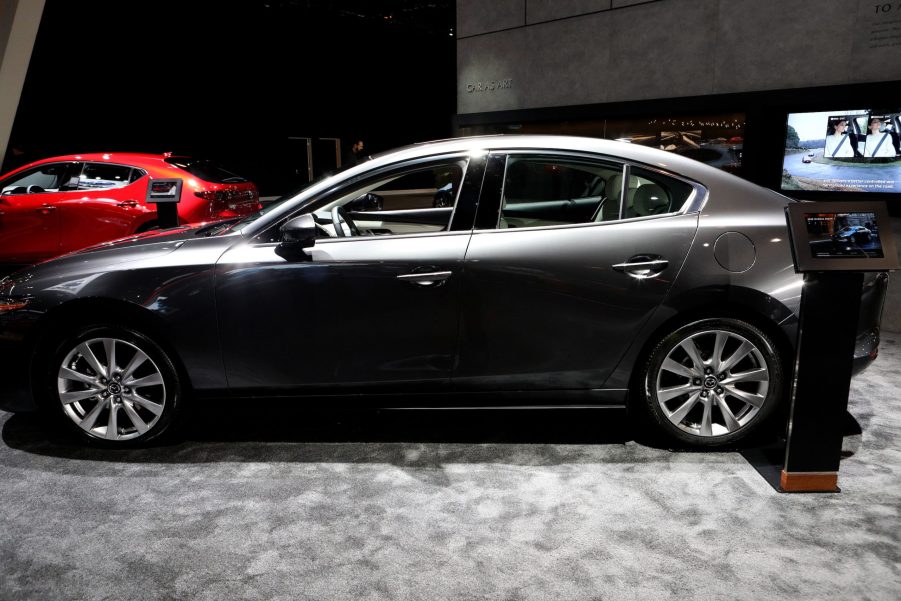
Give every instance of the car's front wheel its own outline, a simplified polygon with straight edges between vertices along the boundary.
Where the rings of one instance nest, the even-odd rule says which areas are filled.
[[[172,424],[180,410],[181,386],[177,371],[165,351],[146,335],[128,328],[96,326],[84,328],[64,340],[56,349],[47,378],[50,409],[56,411],[68,428],[78,436],[92,442],[101,442],[111,446],[128,446],[149,441],[163,434]]]
[[[701,320],[680,327],[662,339],[651,352],[641,378],[645,400],[650,414],[659,427],[672,438],[689,445],[710,447],[734,443],[759,428],[779,403],[783,390],[782,361],[776,344],[760,329],[742,320],[722,318]]]

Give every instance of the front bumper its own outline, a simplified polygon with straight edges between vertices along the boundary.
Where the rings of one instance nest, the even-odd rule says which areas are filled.
[[[0,315],[0,365],[2,365],[2,377],[0,377],[0,410],[14,412],[33,411],[38,408],[34,398],[31,379],[31,365],[34,352],[34,344],[29,334],[33,333],[37,316],[27,311],[18,311]]]

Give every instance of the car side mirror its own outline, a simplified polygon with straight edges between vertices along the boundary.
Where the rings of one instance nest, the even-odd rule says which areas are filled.
[[[349,212],[383,211],[383,197],[377,194],[371,193],[366,193],[349,202],[344,205],[344,209]]]
[[[316,226],[314,218],[312,214],[306,214],[294,218],[286,222],[280,227],[281,239],[280,247],[284,250],[298,250],[314,246],[316,237]]]

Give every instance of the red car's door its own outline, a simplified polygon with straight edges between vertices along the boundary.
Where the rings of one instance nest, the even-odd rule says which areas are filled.
[[[124,165],[85,162],[77,173],[78,180],[74,190],[66,193],[60,201],[61,238],[60,253],[70,252],[98,243],[132,234],[150,211],[143,202],[146,195],[146,178],[143,170]]]
[[[31,263],[57,255],[60,247],[60,219],[58,202],[66,195],[65,189],[66,177],[71,167],[69,163],[49,163],[16,174],[0,183],[0,263]]]

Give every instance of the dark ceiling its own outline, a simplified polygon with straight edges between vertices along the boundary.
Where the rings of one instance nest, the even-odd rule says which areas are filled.
[[[368,2],[363,0],[241,0],[229,2],[137,0],[126,2],[47,0],[10,143],[24,149],[30,159],[72,152],[107,151],[173,151],[213,157],[259,182],[265,194],[278,194],[292,185],[296,159],[286,145],[288,136],[363,138],[372,151],[449,135],[455,107],[455,70],[454,3],[449,0]]]

